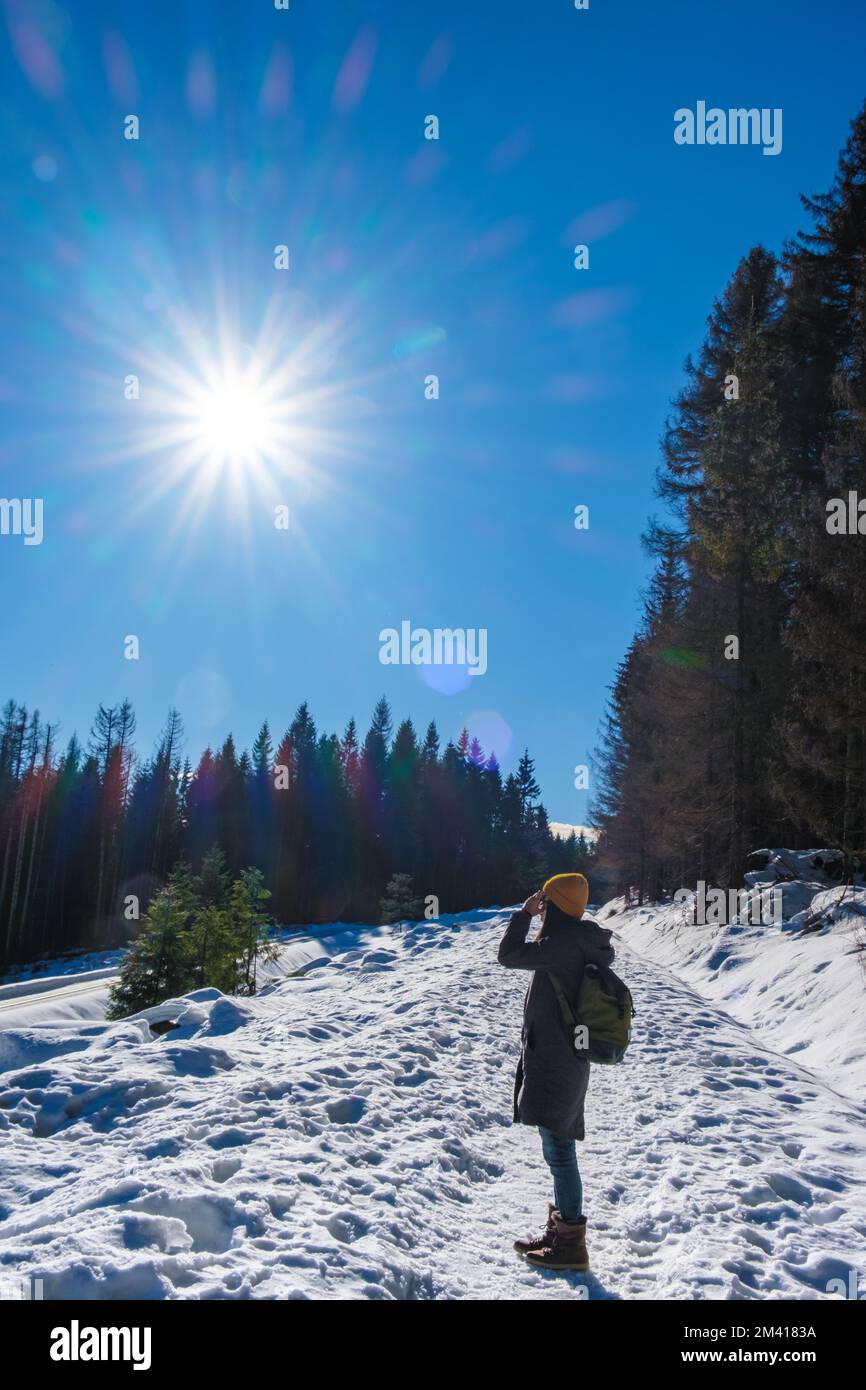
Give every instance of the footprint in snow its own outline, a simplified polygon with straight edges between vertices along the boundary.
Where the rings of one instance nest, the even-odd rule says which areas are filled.
[[[207,1138],[207,1142],[210,1147],[217,1150],[242,1146],[251,1143],[258,1137],[257,1133],[237,1128],[229,1128]]]
[[[236,1158],[225,1158],[217,1160],[213,1163],[211,1172],[213,1180],[221,1183],[227,1181],[239,1171],[242,1165],[240,1159]]]
[[[337,1124],[350,1124],[357,1123],[365,1113],[366,1105],[364,1099],[359,1096],[349,1096],[338,1099],[327,1104],[325,1109],[330,1121]]]
[[[162,1056],[171,1066],[177,1076],[197,1076],[204,1077],[213,1075],[217,1072],[234,1069],[238,1063],[223,1050],[195,1043],[172,1045],[163,1049]]]
[[[332,1027],[321,1025],[313,1026],[287,1030],[289,1036],[318,1041],[328,1041],[340,1031]]]
[[[326,1227],[332,1236],[343,1243],[353,1243],[368,1233],[369,1226],[361,1217],[350,1211],[343,1211],[334,1214],[326,1223]]]
[[[790,1175],[778,1173],[770,1173],[765,1176],[767,1184],[781,1200],[791,1201],[803,1205],[810,1206],[813,1201],[813,1195],[809,1189]]]
[[[780,1147],[787,1157],[797,1160],[802,1152],[803,1146],[795,1141],[787,1141],[782,1143]]]
[[[361,961],[359,967],[360,972],[379,971],[393,968],[393,964],[397,958],[397,953],[383,949],[379,949],[365,953]]]

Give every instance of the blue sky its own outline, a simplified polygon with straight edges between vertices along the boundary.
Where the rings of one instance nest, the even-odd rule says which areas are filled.
[[[264,717],[280,733],[306,698],[321,728],[341,730],[354,713],[363,731],[381,693],[421,730],[434,717],[445,739],[468,723],[509,770],[528,744],[552,819],[582,821],[587,795],[573,789],[573,771],[593,746],[608,687],[633,631],[648,567],[638,539],[651,512],[658,438],[687,353],[698,348],[712,300],[753,243],[775,248],[805,222],[797,194],[825,191],[865,87],[866,15],[840,3],[645,4],[595,0],[584,13],[558,2],[413,5],[296,0],[282,13],[269,3],[4,3],[0,169],[5,195],[0,322],[1,495],[44,498],[44,542],[0,536],[4,629],[0,688],[61,723],[60,738],[87,731],[98,701],[134,700],[140,750],[147,751],[171,704],[181,707],[192,757],[230,731],[248,745]],[[226,353],[246,370],[267,367],[289,418],[291,441],[228,465],[209,438],[177,441],[177,416]],[[450,694],[430,687],[416,668],[381,665],[378,633],[408,618],[415,626],[487,628],[489,671]],[[677,147],[674,110],[697,104],[783,108],[783,153],[765,158],[758,147]],[[590,270],[575,271],[571,247],[590,244]],[[273,506],[290,507],[289,531],[274,530]],[[575,505],[590,506],[590,530],[574,530]],[[140,400],[123,398],[127,374],[140,376]],[[427,374],[440,376],[440,399],[423,399]],[[439,142],[423,140],[427,115],[440,118]],[[275,245],[289,246],[290,270],[274,269]],[[140,117],[139,141],[122,138],[129,113]],[[140,659],[124,659],[124,638],[139,637]]]

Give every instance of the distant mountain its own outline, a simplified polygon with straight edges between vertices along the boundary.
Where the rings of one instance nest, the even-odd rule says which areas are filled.
[[[549,822],[549,828],[554,835],[563,839],[568,839],[573,831],[579,837],[582,833],[588,842],[593,842],[598,839],[599,831],[593,827],[561,822]]]

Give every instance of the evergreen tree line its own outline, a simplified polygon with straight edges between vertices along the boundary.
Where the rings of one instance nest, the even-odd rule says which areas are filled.
[[[763,844],[843,849],[849,869],[866,851],[866,508],[857,534],[828,531],[828,502],[866,493],[866,108],[854,121],[829,193],[801,199],[811,222],[776,257],[758,245],[742,260],[712,310],[699,356],[686,362],[685,379],[663,434],[657,491],[669,519],[651,523],[644,540],[655,561],[638,631],[616,673],[597,759],[594,817],[601,831],[600,864],[612,889],[651,897],[696,880],[739,886],[749,852]]]
[[[408,718],[393,733],[390,706],[381,699],[363,742],[352,719],[342,736],[320,733],[305,702],[278,743],[264,723],[250,751],[239,752],[230,734],[217,752],[207,749],[194,769],[184,757],[181,718],[172,710],[151,757],[141,760],[134,751],[135,718],[131,705],[100,706],[86,748],[74,737],[58,755],[56,728],[11,700],[0,713],[0,969],[46,953],[127,943],[178,864],[198,874],[211,848],[219,848],[230,882],[252,867],[259,869],[273,918],[283,924],[338,920],[377,922],[394,902],[384,896],[395,875],[407,875],[397,895],[413,904],[435,895],[442,912],[517,900],[551,873],[589,867],[593,854],[583,839],[560,840],[551,833],[528,751],[520,759],[516,773],[503,778],[496,759],[465,733],[442,749],[434,722],[420,739]]]

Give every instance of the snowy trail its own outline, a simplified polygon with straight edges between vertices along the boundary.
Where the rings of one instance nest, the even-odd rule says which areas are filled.
[[[28,1008],[34,1000],[39,1004],[52,1002],[69,995],[94,993],[101,995],[106,989],[105,981],[117,978],[117,970],[106,969],[101,971],[90,972],[86,978],[69,983],[61,976],[54,979],[29,982],[25,985],[5,986],[0,988],[0,1012],[17,1011],[21,1013],[26,1003]]]
[[[514,1236],[538,1227],[549,1195],[536,1131],[511,1126],[511,1090],[526,974],[499,968],[494,956],[508,913],[478,912],[395,930],[342,934],[343,950],[250,1001],[192,995],[182,1029],[153,1040],[144,1022],[10,1030],[0,1040],[18,1068],[0,1074],[0,1126],[4,1156],[0,1217],[0,1274],[43,1277],[46,1298],[576,1298],[672,1298],[825,1298],[827,1280],[864,1267],[866,1196],[862,1182],[865,1113],[790,1060],[759,1045],[744,1027],[615,938],[621,972],[634,990],[638,1011],[636,1039],[622,1067],[593,1069],[587,1111],[587,1140],[578,1150],[586,1189],[593,1274],[562,1276],[533,1270],[510,1251]]]

